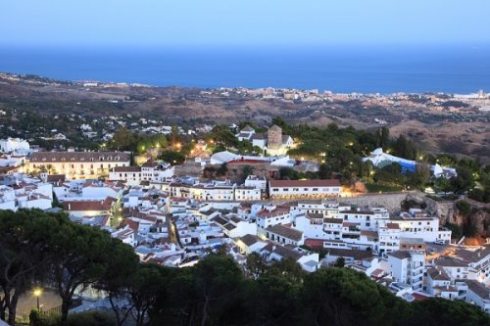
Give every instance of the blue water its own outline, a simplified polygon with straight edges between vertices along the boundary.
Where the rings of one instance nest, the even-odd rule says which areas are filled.
[[[274,48],[225,48],[136,49],[130,48],[95,49],[85,48],[0,48],[0,71],[27,74],[35,74],[63,80],[91,80],[141,83],[161,86],[220,87],[284,87],[327,90],[338,92],[373,92],[388,93],[400,91],[411,92],[441,91],[455,93],[469,93],[482,89],[490,92],[490,46],[467,46],[412,47],[362,47]]]

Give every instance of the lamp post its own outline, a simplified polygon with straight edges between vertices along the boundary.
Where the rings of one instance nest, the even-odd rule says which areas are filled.
[[[36,298],[37,306],[37,311],[40,311],[40,296],[42,295],[43,291],[41,288],[35,288],[33,292],[33,294]]]

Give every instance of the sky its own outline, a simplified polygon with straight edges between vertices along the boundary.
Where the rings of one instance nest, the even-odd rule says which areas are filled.
[[[0,0],[0,45],[35,46],[165,46],[242,45],[246,46],[360,44],[457,44],[461,43],[480,44],[490,44],[490,0],[240,0],[38,0]]]

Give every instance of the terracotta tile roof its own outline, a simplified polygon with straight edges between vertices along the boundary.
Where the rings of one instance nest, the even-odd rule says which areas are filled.
[[[324,223],[337,224],[343,224],[343,220],[338,218],[324,218],[323,221]]]
[[[245,245],[249,247],[250,246],[260,241],[258,237],[254,235],[248,234],[240,238],[240,242],[241,240]]]
[[[118,172],[122,173],[127,172],[140,172],[141,170],[141,168],[136,166],[127,166],[125,167],[116,167],[111,170],[114,172]]]
[[[450,281],[450,280],[449,276],[445,273],[445,271],[441,269],[437,269],[433,267],[431,267],[427,272],[428,275],[434,280],[446,281]]]
[[[139,222],[129,219],[124,219],[124,220],[121,224],[121,226],[126,226],[126,225],[131,229],[136,232],[138,230],[139,226]]]
[[[372,253],[368,251],[362,250],[341,249],[335,248],[330,248],[326,249],[327,253],[329,256],[340,257],[351,257],[356,260],[360,260],[372,257]]]
[[[374,231],[361,231],[360,234],[365,236],[369,238],[378,238],[378,232]]]
[[[283,237],[294,240],[294,241],[298,241],[302,240],[303,232],[296,230],[286,226],[280,224],[276,224],[267,228],[266,231],[270,232]]]
[[[326,187],[340,187],[340,182],[336,179],[312,179],[310,180],[270,180],[270,187]]]
[[[67,177],[63,174],[52,174],[47,176],[47,182],[49,183],[53,183],[60,184],[64,182],[65,182],[66,178]]]
[[[296,251],[291,247],[282,246],[277,244],[272,243],[268,243],[261,251],[262,252],[266,251],[264,252],[274,253],[284,258],[290,258],[296,260],[297,260],[302,257],[302,254]]]
[[[266,218],[274,217],[277,216],[287,214],[289,213],[290,209],[289,207],[284,207],[278,206],[274,210],[268,211],[270,210],[264,209],[260,210],[257,214],[257,217]]]
[[[436,259],[435,264],[439,266],[456,267],[467,267],[468,265],[461,260],[454,257],[445,256],[441,256]]]
[[[104,200],[93,200],[87,201],[83,200],[77,201],[67,201],[63,202],[63,208],[68,211],[107,211],[111,209],[112,205],[116,200],[112,197],[108,197]]]
[[[388,254],[390,256],[397,257],[395,258],[402,259],[407,259],[411,257],[410,253],[406,251],[396,251]]]
[[[307,247],[315,249],[323,248],[323,246],[324,240],[320,239],[305,239],[304,243]]]
[[[389,229],[400,229],[399,224],[397,223],[387,223],[386,226]]]
[[[467,284],[469,289],[481,298],[489,299],[490,295],[490,289],[483,284],[475,280],[467,280],[466,283]]]

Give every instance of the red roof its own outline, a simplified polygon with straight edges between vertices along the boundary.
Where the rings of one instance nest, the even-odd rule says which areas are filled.
[[[389,229],[398,229],[400,228],[398,223],[387,223],[386,226]]]
[[[310,180],[270,180],[270,186],[273,187],[340,187],[340,182],[336,179],[312,179]]]
[[[65,210],[72,211],[107,211],[111,209],[112,205],[115,201],[115,199],[111,197],[108,197],[104,200],[79,201],[67,201],[63,202],[63,206]]]
[[[305,245],[306,246],[313,249],[318,249],[323,248],[323,246],[324,240],[318,239],[305,239],[304,243]]]

